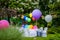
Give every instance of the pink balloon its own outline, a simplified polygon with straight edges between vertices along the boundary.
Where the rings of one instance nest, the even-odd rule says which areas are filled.
[[[2,29],[3,28],[0,20],[0,29]]]
[[[35,25],[33,29],[37,29],[39,28]]]
[[[0,29],[7,28],[9,27],[9,22],[6,20],[1,20],[0,23]]]

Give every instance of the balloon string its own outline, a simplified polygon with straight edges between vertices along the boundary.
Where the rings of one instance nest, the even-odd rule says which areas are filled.
[[[47,28],[48,26],[49,22],[48,24],[47,22]]]
[[[36,27],[37,25],[37,19],[36,21]]]
[[[48,28],[48,24],[47,22],[47,26]]]

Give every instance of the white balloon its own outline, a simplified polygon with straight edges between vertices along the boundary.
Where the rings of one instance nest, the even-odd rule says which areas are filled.
[[[46,17],[45,15],[45,21],[48,22],[52,21],[52,16],[51,15],[47,15]]]

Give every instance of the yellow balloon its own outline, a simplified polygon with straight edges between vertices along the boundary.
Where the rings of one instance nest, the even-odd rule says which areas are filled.
[[[32,13],[30,13],[29,16],[32,17]]]
[[[22,14],[21,19],[24,19],[24,15],[23,16]]]
[[[31,25],[30,24],[29,29],[32,29],[33,27],[33,25]]]

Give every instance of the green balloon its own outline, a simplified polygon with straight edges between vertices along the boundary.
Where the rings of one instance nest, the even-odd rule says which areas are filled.
[[[30,22],[31,22],[31,19],[29,17],[27,21]]]

